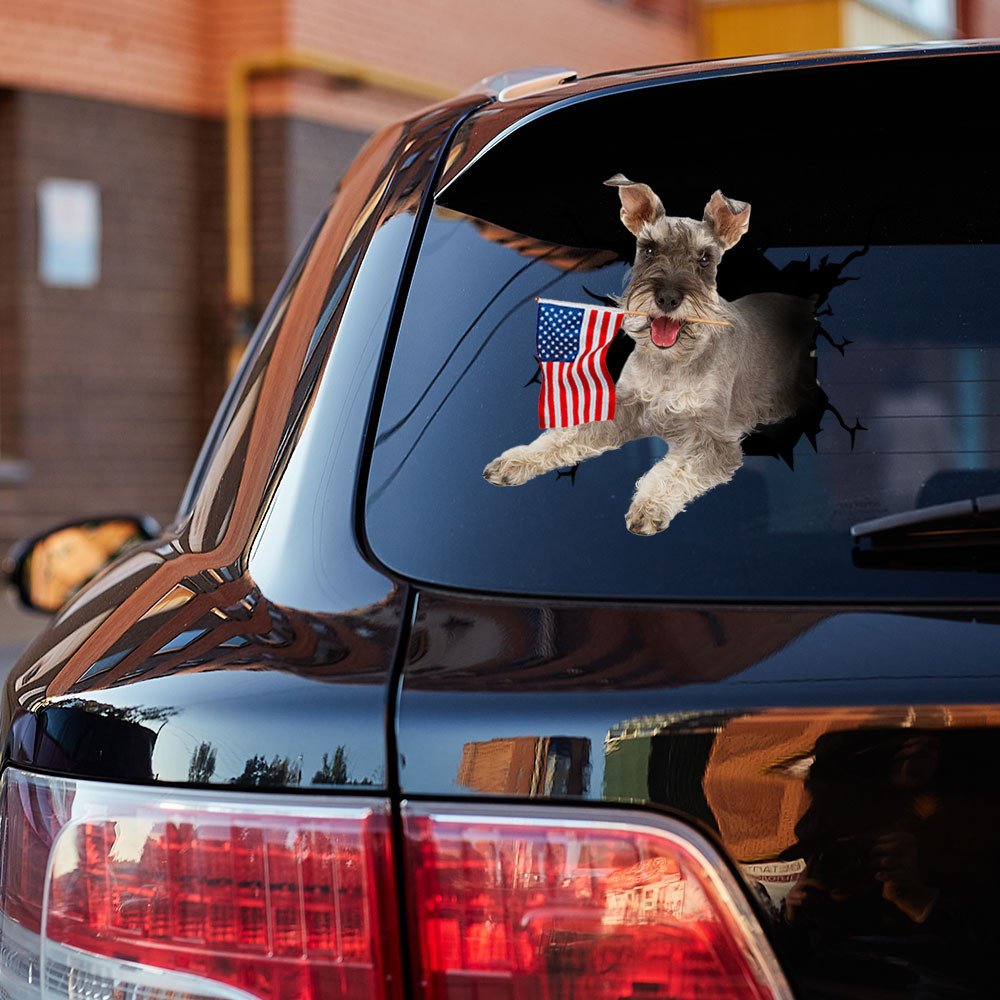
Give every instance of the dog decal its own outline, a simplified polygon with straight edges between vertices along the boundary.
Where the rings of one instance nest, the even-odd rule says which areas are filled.
[[[530,443],[509,448],[485,467],[483,477],[497,486],[516,486],[549,471],[568,467],[639,438],[657,436],[668,444],[668,453],[638,480],[626,517],[626,527],[635,534],[650,536],[664,530],[691,501],[731,479],[743,460],[742,442],[754,429],[786,420],[817,395],[813,350],[816,336],[815,300],[776,292],[753,293],[729,302],[720,296],[715,285],[720,260],[749,229],[750,205],[715,192],[707,203],[701,220],[669,216],[652,188],[617,174],[605,183],[618,189],[622,222],[636,240],[635,258],[629,282],[618,304],[625,313],[621,326],[635,344],[618,378],[613,418],[548,429]]]

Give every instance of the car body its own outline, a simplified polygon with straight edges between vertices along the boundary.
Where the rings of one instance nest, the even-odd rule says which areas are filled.
[[[8,678],[3,709],[2,995],[248,997],[968,997],[991,995],[1000,800],[992,774],[1000,721],[995,495],[1000,493],[1000,421],[994,405],[1000,350],[991,294],[997,215],[991,140],[978,108],[996,77],[996,47],[970,44],[698,64],[473,91],[376,135],[354,165],[276,292],[209,434],[174,524],[121,554],[64,605]],[[623,522],[633,480],[664,452],[643,441],[509,491],[481,479],[488,460],[535,435],[534,296],[601,302],[620,292],[635,247],[602,180],[618,172],[654,186],[672,214],[696,216],[716,187],[753,205],[750,235],[719,267],[725,297],[770,290],[812,299],[820,315],[816,370],[828,406],[749,437],[744,467],[651,539],[630,536]]]

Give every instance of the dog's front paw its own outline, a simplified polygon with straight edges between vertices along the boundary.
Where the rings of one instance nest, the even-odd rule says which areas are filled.
[[[626,515],[626,525],[629,531],[638,535],[651,536],[667,528],[676,513],[660,502],[648,499],[634,499]]]
[[[500,486],[511,486],[520,485],[537,476],[542,470],[538,469],[535,463],[530,460],[526,453],[527,449],[523,446],[516,448],[512,448],[488,464],[483,471],[484,478],[490,483]]]

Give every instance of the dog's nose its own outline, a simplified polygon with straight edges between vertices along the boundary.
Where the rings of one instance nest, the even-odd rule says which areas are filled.
[[[669,287],[659,289],[655,295],[655,300],[656,304],[661,310],[666,311],[677,309],[680,305],[684,297],[684,293],[675,288]]]

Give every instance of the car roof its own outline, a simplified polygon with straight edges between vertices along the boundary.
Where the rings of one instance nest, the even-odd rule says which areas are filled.
[[[561,70],[551,67],[502,74],[483,80],[468,92],[478,91],[492,100],[473,113],[464,124],[459,142],[453,150],[437,186],[437,193],[441,195],[493,146],[525,123],[553,110],[600,95],[675,82],[877,62],[908,61],[1000,52],[1000,39],[978,39],[962,41],[930,41],[917,44],[860,47],[832,50],[748,56],[736,58],[707,60],[616,70],[578,77],[570,70]],[[511,100],[501,99],[505,91],[526,94]],[[533,75],[543,89],[531,91],[529,86]],[[512,78],[518,85],[509,88]],[[551,80],[564,80],[549,86]]]
[[[699,218],[714,189],[754,204],[756,237],[773,246],[865,245],[869,242],[966,242],[983,223],[983,213],[1000,216],[992,194],[994,160],[976,96],[994,90],[997,41],[841,51],[699,63],[609,73],[567,83],[507,103],[496,99],[473,113],[457,131],[436,196],[439,205],[545,243],[614,251],[627,258],[634,251],[604,182],[617,173],[651,185],[676,215]],[[947,120],[933,115],[944,94],[951,95]],[[963,156],[936,156],[937,148],[962,149]],[[900,214],[893,205],[920,205],[920,211]],[[963,199],[943,194],[964,191]]]

